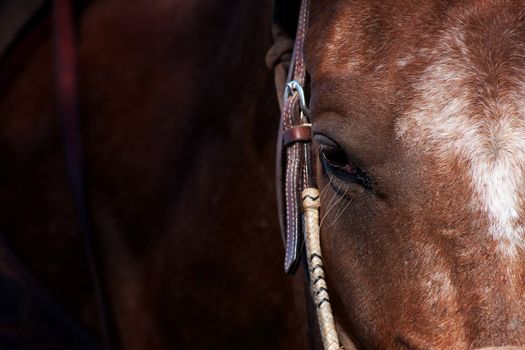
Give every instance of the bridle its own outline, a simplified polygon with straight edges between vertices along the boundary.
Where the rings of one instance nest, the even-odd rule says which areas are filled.
[[[300,262],[303,243],[306,248],[307,277],[324,348],[328,350],[340,349],[326,282],[320,243],[320,225],[319,221],[320,201],[320,194],[315,181],[315,159],[312,153],[312,134],[310,112],[306,102],[305,89],[307,81],[304,53],[304,48],[309,15],[309,0],[302,0],[297,21],[297,29],[291,57],[288,64],[289,51],[291,44],[279,23],[274,23],[274,35],[275,43],[267,55],[267,64],[274,69],[276,87],[278,96],[283,96],[283,100],[278,102],[281,108],[280,124],[277,145],[277,156],[276,171],[278,204],[281,228],[285,249],[284,269],[287,274],[294,274]],[[282,10],[282,4],[275,2],[274,9]],[[355,349],[355,344],[350,344],[347,349]]]
[[[277,193],[280,221],[286,253],[284,267],[286,273],[293,274],[300,263],[303,244],[306,248],[307,275],[324,348],[328,350],[341,349],[332,312],[325,275],[320,243],[320,226],[319,222],[320,196],[314,177],[315,165],[312,153],[312,134],[309,111],[304,90],[307,78],[304,56],[304,46],[309,15],[309,0],[301,0],[294,43],[277,25],[274,29],[275,43],[268,55],[267,62],[274,70],[276,84],[281,112],[277,146]],[[71,0],[54,0],[55,51],[58,106],[68,172],[76,206],[79,230],[83,238],[85,250],[99,310],[104,347],[107,350],[120,348],[120,341],[110,303],[104,283],[98,257],[91,218],[87,201],[84,181],[78,101],[75,47]],[[274,0],[274,7],[294,16],[298,2]],[[356,349],[351,343],[346,350]],[[293,51],[290,58],[290,49],[293,44]]]
[[[312,135],[309,111],[305,97],[306,71],[303,52],[308,22],[309,0],[302,0],[299,13],[295,43],[281,31],[273,32],[276,41],[267,58],[275,72],[277,90],[280,96],[281,115],[277,148],[277,192],[280,215],[280,222],[285,244],[286,253],[284,266],[286,273],[293,274],[299,265],[303,244],[306,248],[306,257],[311,292],[315,307],[324,348],[328,350],[340,349],[326,284],[319,235],[319,218],[320,196],[315,184],[314,165],[311,147]],[[104,280],[96,243],[91,215],[86,194],[81,132],[80,133],[81,118],[78,107],[78,95],[76,57],[76,44],[73,19],[72,0],[53,0],[53,12],[55,71],[57,103],[67,170],[76,210],[78,229],[81,235],[100,317],[100,323],[104,350],[115,350],[121,348],[120,339],[116,326],[111,303]],[[293,16],[297,6],[290,6],[293,1],[286,0],[281,3],[275,0],[274,4]],[[290,59],[290,51],[293,44],[293,52]],[[347,350],[354,348],[352,344]]]

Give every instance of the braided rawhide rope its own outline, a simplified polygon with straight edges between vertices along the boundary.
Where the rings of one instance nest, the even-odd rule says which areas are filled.
[[[315,188],[305,188],[302,193],[302,205],[304,216],[304,227],[306,246],[307,259],[310,276],[310,289],[316,310],[321,335],[323,344],[325,350],[334,350],[341,349],[336,330],[328,293],[320,244],[320,232],[319,219],[320,197],[319,191]]]

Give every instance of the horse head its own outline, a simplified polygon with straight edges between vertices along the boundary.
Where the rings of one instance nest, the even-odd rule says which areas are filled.
[[[338,334],[343,346],[353,341],[360,349],[463,349],[525,345],[525,242],[525,13],[522,4],[504,1],[339,1],[329,3],[311,1],[305,48],[306,65],[310,79],[309,90],[316,178],[321,197],[320,226],[327,281]]]

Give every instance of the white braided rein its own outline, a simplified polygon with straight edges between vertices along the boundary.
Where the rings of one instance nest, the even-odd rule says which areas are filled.
[[[304,216],[304,226],[306,246],[307,259],[310,277],[310,289],[314,302],[323,344],[325,350],[335,350],[342,349],[340,345],[336,330],[328,293],[320,244],[320,233],[319,218],[320,198],[319,191],[315,188],[306,188],[302,193],[302,205]]]

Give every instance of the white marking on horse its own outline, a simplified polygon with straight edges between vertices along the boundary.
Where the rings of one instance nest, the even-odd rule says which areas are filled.
[[[398,67],[403,68],[410,64],[414,59],[414,58],[412,55],[408,54],[398,59],[395,63]]]
[[[483,82],[483,72],[476,71],[473,64],[469,63],[468,51],[456,29],[443,38],[442,50],[436,60],[428,67],[415,85],[415,89],[419,95],[413,103],[414,107],[397,121],[397,134],[399,138],[413,145],[414,148],[435,156],[446,163],[455,158],[465,165],[472,184],[473,193],[470,204],[474,211],[485,213],[489,223],[489,232],[493,238],[499,242],[499,248],[509,256],[514,257],[518,247],[523,247],[524,228],[519,221],[523,207],[520,194],[525,178],[525,110],[521,100],[525,95],[525,84],[509,93]],[[483,92],[490,88],[496,91],[493,98],[483,98]]]

